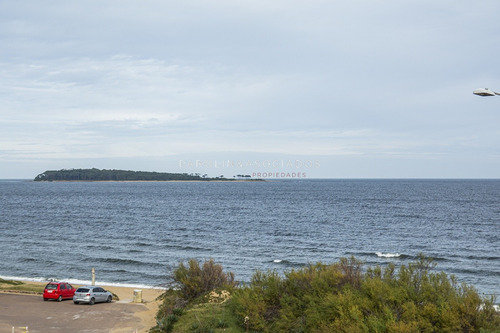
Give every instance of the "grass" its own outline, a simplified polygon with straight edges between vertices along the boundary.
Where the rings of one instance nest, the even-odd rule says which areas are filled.
[[[220,333],[224,332],[229,333],[240,333],[247,332],[242,328],[244,323],[239,323],[239,319],[228,306],[229,291],[220,289],[197,297],[188,302],[182,299],[180,290],[169,289],[157,299],[163,301],[156,318],[158,325],[150,330],[150,333]]]
[[[39,284],[20,281],[0,279],[0,291],[6,292],[10,292],[30,294],[34,294],[41,295],[43,294],[44,286]]]
[[[243,333],[244,331],[237,322],[237,319],[232,314],[225,304],[213,303],[200,303],[202,304],[197,304],[190,308],[185,310],[183,314],[179,316],[172,332],[177,333],[185,332],[202,333],[217,333],[221,332],[232,333]]]

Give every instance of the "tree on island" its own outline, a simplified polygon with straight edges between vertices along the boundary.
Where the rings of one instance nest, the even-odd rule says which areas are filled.
[[[231,180],[221,177],[212,178],[205,174],[201,177],[200,174],[174,173],[167,173],[123,170],[110,170],[93,168],[91,169],[72,169],[50,170],[44,172],[36,176],[34,181],[192,181]]]

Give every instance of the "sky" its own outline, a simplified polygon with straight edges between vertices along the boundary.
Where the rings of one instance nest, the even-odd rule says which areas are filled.
[[[264,178],[500,178],[500,97],[478,97],[471,91],[483,86],[500,92],[500,1],[428,0],[345,1],[243,0],[180,1],[156,0],[47,0],[0,0],[0,179],[31,179],[46,170],[89,168],[191,173],[230,177],[241,174]]]

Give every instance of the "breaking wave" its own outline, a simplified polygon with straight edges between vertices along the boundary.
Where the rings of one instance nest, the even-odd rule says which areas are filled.
[[[375,253],[378,257],[389,258],[398,258],[402,256],[400,253],[387,253],[377,252]]]

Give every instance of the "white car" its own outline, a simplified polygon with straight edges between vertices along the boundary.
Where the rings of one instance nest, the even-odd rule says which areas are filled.
[[[77,289],[73,297],[73,302],[76,304],[83,303],[87,303],[91,305],[98,302],[108,302],[108,303],[112,301],[112,293],[106,290],[101,287],[95,286],[85,286]]]

